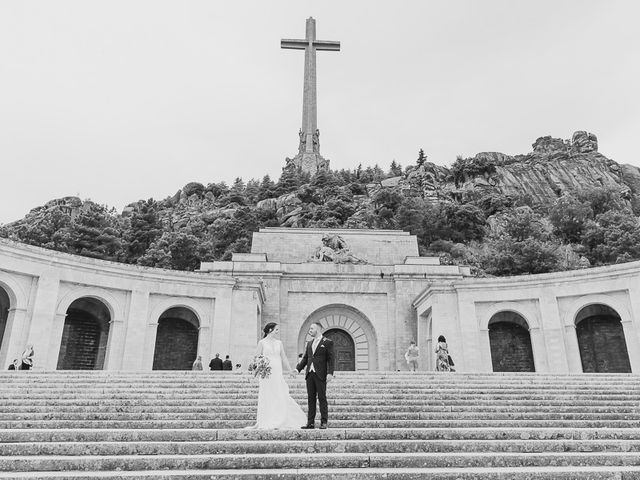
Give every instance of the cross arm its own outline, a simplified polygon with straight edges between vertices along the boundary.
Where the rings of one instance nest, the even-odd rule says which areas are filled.
[[[324,51],[340,51],[340,42],[338,41],[313,41],[313,46],[317,49],[315,50]]]
[[[299,49],[304,50],[309,44],[310,43],[306,40],[290,39],[282,39],[281,42],[281,48],[286,49]]]

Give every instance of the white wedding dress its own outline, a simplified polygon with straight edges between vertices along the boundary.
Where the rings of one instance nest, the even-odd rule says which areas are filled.
[[[262,340],[262,354],[270,360],[271,372],[269,378],[259,379],[258,407],[257,412],[257,421],[255,425],[247,428],[264,429],[297,429],[306,424],[306,415],[289,393],[289,388],[283,376],[281,353],[282,343],[278,340],[266,338]]]

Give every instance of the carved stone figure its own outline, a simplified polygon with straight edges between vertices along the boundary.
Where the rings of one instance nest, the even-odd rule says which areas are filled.
[[[299,154],[300,154],[304,153],[306,146],[306,136],[302,129],[299,129]]]
[[[323,246],[317,247],[311,258],[311,261],[322,262],[345,263],[362,264],[367,262],[357,257],[350,252],[346,242],[339,235],[331,234],[325,234],[322,239]]]
[[[319,138],[320,132],[319,134],[319,129],[316,129],[314,133],[312,138],[313,144],[313,151],[319,153]]]

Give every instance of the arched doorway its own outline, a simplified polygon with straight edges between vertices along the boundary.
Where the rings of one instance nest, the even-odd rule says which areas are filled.
[[[579,311],[576,317],[576,331],[583,370],[586,373],[632,373],[623,329],[620,317],[614,309],[602,304],[593,304],[585,307]]]
[[[520,314],[510,311],[502,311],[493,315],[489,322],[489,335],[493,372],[535,372],[535,367],[532,346],[527,322]]]
[[[0,348],[1,350],[7,323],[10,304],[10,300],[8,295],[6,291],[0,286]]]
[[[153,370],[190,370],[197,355],[200,323],[194,312],[184,307],[174,307],[165,311],[159,318],[158,323],[154,355]]]
[[[109,310],[103,302],[94,298],[84,297],[74,301],[67,310],[57,365],[57,370],[98,370],[104,368],[111,317]]]
[[[355,371],[355,345],[350,335],[345,330],[333,328],[326,331],[323,335],[334,342],[335,371]]]
[[[349,352],[353,352],[353,365],[350,369],[358,371],[365,370],[378,370],[377,345],[377,339],[375,331],[369,319],[360,311],[350,306],[342,304],[332,304],[320,308],[310,314],[301,326],[298,337],[298,351],[302,352],[307,339],[307,334],[311,323],[318,323],[323,326],[323,336],[334,330],[342,333],[331,333],[335,336],[344,335],[338,339],[341,344],[342,356],[342,366],[347,369],[347,365],[351,366],[351,362],[348,358]]]

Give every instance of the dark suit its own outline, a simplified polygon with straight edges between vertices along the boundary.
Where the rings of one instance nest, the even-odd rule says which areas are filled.
[[[327,423],[328,419],[328,405],[326,395],[326,379],[328,374],[333,375],[334,371],[334,347],[333,343],[330,339],[323,337],[317,346],[314,354],[312,346],[313,342],[311,341],[307,343],[303,357],[296,367],[299,372],[305,367],[306,373],[305,377],[307,386],[308,400],[308,425],[314,424],[316,413],[316,397],[320,405],[321,423]],[[313,364],[314,371],[309,371]]]
[[[223,370],[231,371],[233,367],[232,366],[232,362],[229,360],[225,360],[223,363],[222,371]]]
[[[209,364],[210,370],[223,370],[223,363],[222,359],[218,358],[213,358]]]

